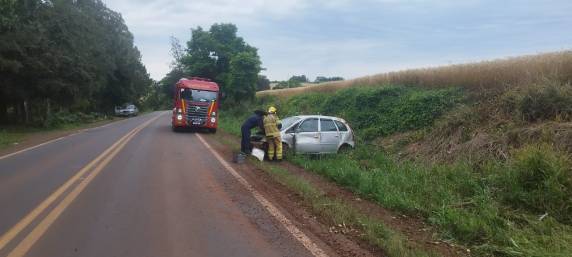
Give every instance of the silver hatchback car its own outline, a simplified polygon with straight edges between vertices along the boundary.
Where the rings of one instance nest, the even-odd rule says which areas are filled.
[[[312,154],[331,153],[336,153],[341,150],[348,149],[355,147],[354,133],[345,120],[336,117],[317,115],[303,115],[299,116],[293,116],[282,119],[281,137],[283,144],[287,145],[289,149],[293,149],[298,153],[308,153]]]
[[[125,117],[132,116],[137,116],[138,114],[138,109],[135,105],[131,104],[126,104],[123,106],[116,106],[115,109],[115,115],[118,116],[127,116]]]

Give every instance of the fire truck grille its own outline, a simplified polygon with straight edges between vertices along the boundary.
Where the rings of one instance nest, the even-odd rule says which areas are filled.
[[[207,120],[208,106],[197,106],[189,105],[187,108],[187,120],[194,125],[201,125],[199,126],[205,125],[205,124]]]

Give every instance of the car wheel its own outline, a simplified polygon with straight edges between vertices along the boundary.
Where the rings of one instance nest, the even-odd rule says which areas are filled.
[[[351,146],[347,144],[343,144],[338,150],[338,154],[344,154],[349,153],[349,152],[352,148]]]

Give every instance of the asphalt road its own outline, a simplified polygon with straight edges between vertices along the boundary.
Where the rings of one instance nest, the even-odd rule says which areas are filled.
[[[320,255],[320,250],[303,235],[295,234],[296,230],[265,204],[261,204],[260,196],[243,184],[208,148],[197,133],[175,133],[171,131],[169,114],[156,112],[125,120],[75,134],[24,152],[0,158],[0,256],[52,256],[56,257],[79,256],[157,257],[162,256],[305,256]]]

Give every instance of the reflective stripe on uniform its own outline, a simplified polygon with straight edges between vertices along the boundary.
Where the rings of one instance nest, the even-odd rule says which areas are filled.
[[[266,136],[269,137],[279,137],[280,135],[280,131],[277,126],[278,122],[279,124],[280,122],[277,116],[273,114],[269,114],[264,117],[263,122],[264,127]]]
[[[269,161],[274,159],[274,155],[276,154],[276,159],[278,160],[282,160],[283,150],[281,139],[280,137],[267,137],[268,147],[268,157]]]

